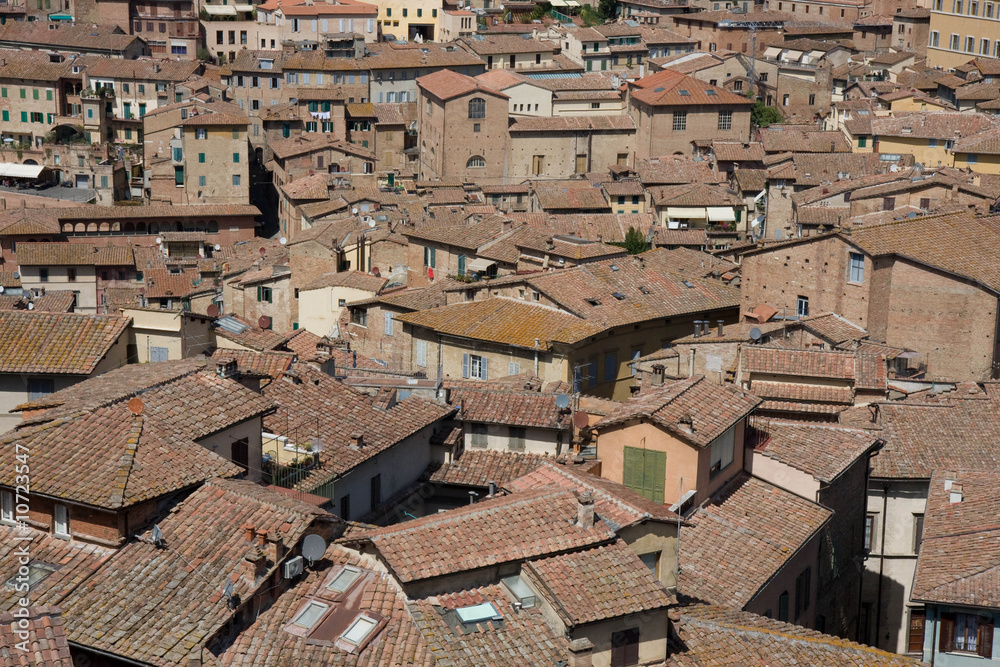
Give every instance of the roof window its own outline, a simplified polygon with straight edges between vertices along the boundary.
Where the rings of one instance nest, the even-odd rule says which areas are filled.
[[[621,301],[626,299],[626,295],[620,292],[615,292],[611,295],[617,300]]]
[[[590,299],[586,299],[586,301],[589,305],[594,306],[599,306],[601,303],[598,299],[594,298],[588,298]]]
[[[691,282],[687,280],[683,280],[682,283],[686,288],[692,288],[695,286]]]
[[[329,608],[329,605],[311,599],[300,612],[296,615],[291,624],[300,628],[307,630],[311,630],[325,614]]]
[[[327,590],[337,593],[344,593],[364,574],[360,568],[349,566],[345,566],[338,574],[334,576],[326,586]]]
[[[460,620],[465,624],[476,623],[491,620],[501,620],[502,617],[492,602],[483,602],[485,603],[466,607],[462,607],[455,610]]]
[[[366,614],[359,614],[351,624],[340,637],[339,641],[347,644],[354,648],[363,647],[367,641],[375,632],[379,627],[381,621]]]
[[[690,96],[690,94],[688,90],[682,89],[678,91],[681,96]]]

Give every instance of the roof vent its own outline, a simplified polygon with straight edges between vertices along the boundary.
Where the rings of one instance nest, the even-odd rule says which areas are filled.
[[[460,620],[463,624],[467,624],[478,623],[491,620],[495,621],[502,620],[502,616],[492,602],[486,602],[476,605],[458,608],[455,610]]]

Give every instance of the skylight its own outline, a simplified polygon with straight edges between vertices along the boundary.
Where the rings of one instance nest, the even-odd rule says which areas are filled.
[[[379,625],[378,621],[363,614],[355,618],[353,622],[341,636],[340,639],[356,646],[362,645],[365,641]]]
[[[690,94],[688,90],[682,89],[680,91],[679,89],[679,94],[683,96],[689,96]]]
[[[706,89],[705,92],[709,95],[714,96],[717,94],[714,90],[708,89]]]
[[[32,561],[28,566],[29,570],[27,581],[30,590],[31,590],[51,573],[55,571],[53,567]],[[5,585],[9,588],[16,589],[17,585],[26,582],[16,574],[7,580]]]
[[[690,281],[684,280],[683,279],[682,283],[685,287],[689,288],[693,288],[694,286]]]
[[[338,593],[343,593],[351,587],[363,574],[362,570],[357,567],[346,566],[326,585],[326,589]]]
[[[665,88],[661,86],[654,89],[654,92],[661,92],[665,90]]]
[[[491,620],[500,620],[502,617],[494,606],[492,602],[485,602],[481,604],[455,609],[460,620],[464,623],[476,623]]]
[[[591,299],[586,299],[586,301],[589,305],[594,306],[598,306],[600,305],[600,301],[598,299],[594,298],[589,298]]]
[[[307,604],[296,616],[292,621],[292,625],[308,630],[312,629],[324,615],[329,608],[329,605],[314,600],[310,600]]]
[[[620,292],[615,292],[611,295],[615,298],[620,301],[626,299],[626,295]]]

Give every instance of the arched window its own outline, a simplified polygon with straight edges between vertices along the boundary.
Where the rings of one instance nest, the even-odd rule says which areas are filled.
[[[472,98],[469,103],[469,119],[480,119],[485,118],[486,112],[486,104],[484,98]]]
[[[484,168],[486,165],[484,158],[480,156],[473,156],[468,160],[467,164],[467,168]]]

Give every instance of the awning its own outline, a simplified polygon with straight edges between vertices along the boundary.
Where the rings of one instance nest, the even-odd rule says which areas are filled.
[[[206,4],[201,6],[209,15],[216,16],[235,16],[237,12],[236,7],[225,5],[214,5]]]
[[[751,225],[752,227],[756,227],[760,225],[763,221],[764,220],[764,216],[763,215],[759,215],[751,221]]]
[[[254,10],[254,6],[251,4],[235,4],[234,6],[237,12],[251,12]]]
[[[0,163],[0,177],[33,178],[37,178],[46,167],[39,165],[27,165],[12,163]]]
[[[667,218],[692,218],[703,219],[706,217],[705,208],[683,207],[667,207]]]
[[[567,6],[567,4],[566,0],[550,0],[550,5],[554,7],[563,7]]]
[[[708,207],[707,210],[708,220],[711,222],[735,222],[736,218],[734,209],[730,207]]]
[[[467,270],[474,273],[484,273],[489,270],[493,266],[495,266],[495,262],[484,259],[476,259],[468,263]]]
[[[182,47],[187,46],[187,42],[183,41],[175,40],[171,40],[171,46],[175,46]]]

